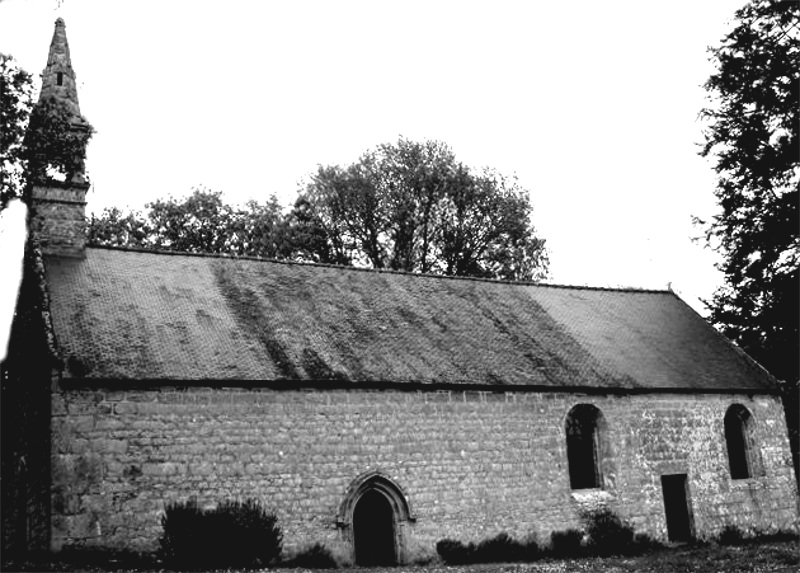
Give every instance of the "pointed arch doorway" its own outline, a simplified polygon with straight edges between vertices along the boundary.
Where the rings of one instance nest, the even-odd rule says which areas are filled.
[[[395,517],[389,501],[382,493],[376,490],[366,491],[357,501],[353,513],[353,533],[355,556],[355,563],[360,566],[384,566],[397,564],[397,558],[395,544]]]
[[[389,477],[381,473],[372,471],[358,477],[350,486],[340,507],[337,521],[352,548],[354,563],[359,566],[384,566],[404,563],[404,537],[407,524],[413,521],[406,495]]]

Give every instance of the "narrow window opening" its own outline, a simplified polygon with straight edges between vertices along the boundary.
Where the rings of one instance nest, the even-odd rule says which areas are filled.
[[[745,479],[761,474],[760,459],[754,437],[754,426],[751,414],[743,405],[735,404],[728,409],[724,419],[725,435],[731,479]]]
[[[583,489],[600,488],[602,483],[602,476],[600,456],[601,448],[601,439],[599,423],[603,415],[596,407],[584,404],[574,407],[567,416],[566,423],[567,453],[571,489]]]
[[[60,86],[63,84],[63,72],[57,72],[57,85]]]

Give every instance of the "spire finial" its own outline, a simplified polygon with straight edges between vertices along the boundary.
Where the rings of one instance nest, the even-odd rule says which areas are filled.
[[[67,40],[65,22],[60,16],[55,22],[55,28],[49,51],[47,64],[42,74],[42,88],[40,96],[40,101],[53,97],[60,99],[68,104],[72,112],[76,117],[80,117],[80,111],[74,72],[72,68],[69,47]]]

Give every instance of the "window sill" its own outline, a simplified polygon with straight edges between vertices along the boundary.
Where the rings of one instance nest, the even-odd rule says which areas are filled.
[[[592,509],[604,507],[615,500],[615,496],[605,490],[598,488],[589,489],[571,490],[571,497],[581,508]]]
[[[749,487],[751,487],[756,484],[761,484],[765,482],[766,474],[760,474],[758,475],[754,475],[744,478],[729,478],[731,486],[735,489]]]

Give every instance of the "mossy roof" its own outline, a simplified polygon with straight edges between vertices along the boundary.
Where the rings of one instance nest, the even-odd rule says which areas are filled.
[[[772,378],[670,291],[570,287],[449,278],[259,260],[88,248],[85,259],[45,258],[53,328],[68,377],[105,380],[190,381],[302,381],[368,384],[376,383],[455,384],[634,390],[775,390]]]

